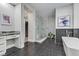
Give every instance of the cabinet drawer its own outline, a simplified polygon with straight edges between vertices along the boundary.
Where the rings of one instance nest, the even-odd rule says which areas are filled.
[[[18,38],[20,36],[18,35],[11,35],[6,37],[7,39]]]

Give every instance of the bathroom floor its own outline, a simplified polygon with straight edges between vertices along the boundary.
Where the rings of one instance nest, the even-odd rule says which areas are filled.
[[[63,47],[59,45],[56,45],[53,40],[47,39],[42,43],[41,44],[39,43],[35,43],[27,42],[25,43],[25,47],[21,49],[19,49],[15,47],[8,49],[5,55],[6,56],[65,56],[65,53]]]

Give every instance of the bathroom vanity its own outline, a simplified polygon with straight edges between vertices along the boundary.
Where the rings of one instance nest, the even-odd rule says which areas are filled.
[[[6,50],[10,48],[15,46],[16,47],[20,44],[18,42],[20,41],[18,41],[20,36],[20,33],[17,31],[12,31],[4,32],[4,31],[0,33],[0,55],[4,55],[6,52]]]

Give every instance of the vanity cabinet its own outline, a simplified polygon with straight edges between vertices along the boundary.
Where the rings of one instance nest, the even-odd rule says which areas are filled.
[[[16,47],[19,48],[17,47],[21,44],[19,44],[19,40],[20,34],[15,34],[13,35],[1,35],[0,38],[0,55],[4,55],[6,52],[6,50],[12,47]]]
[[[10,35],[6,36],[6,46],[7,44],[6,49],[8,49],[14,46],[18,46],[19,44],[19,40],[18,40],[20,35]],[[17,43],[17,41],[18,41],[18,42]]]
[[[5,36],[1,36],[0,39],[0,55],[4,55],[6,52],[6,43]]]

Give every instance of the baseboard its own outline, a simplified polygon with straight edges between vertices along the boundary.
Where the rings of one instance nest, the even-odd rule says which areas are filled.
[[[42,43],[48,38],[46,37],[40,40],[36,40],[36,42],[41,43]]]
[[[48,38],[46,37],[40,40],[28,40],[28,42],[33,42],[42,43]]]

